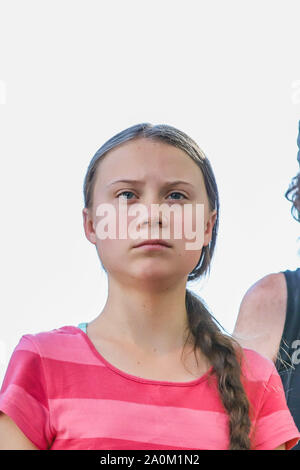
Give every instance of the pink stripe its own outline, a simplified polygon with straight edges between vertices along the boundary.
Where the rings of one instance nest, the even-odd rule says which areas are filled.
[[[228,417],[223,413],[174,407],[139,404],[130,402],[113,400],[75,399],[50,399],[50,405],[53,411],[54,425],[58,432],[58,437],[66,439],[95,438],[103,438],[122,439],[140,442],[198,449],[205,443],[205,449],[226,449],[228,445]]]
[[[190,448],[179,446],[170,446],[159,444],[154,444],[146,442],[139,442],[127,440],[116,439],[106,438],[86,438],[88,439],[81,438],[80,440],[76,439],[56,439],[53,444],[50,450],[96,450],[157,450],[186,450]],[[206,448],[204,441],[202,449]]]
[[[6,401],[6,397],[8,402],[10,402],[12,407],[16,405],[22,404],[24,407],[28,407],[35,416],[35,419],[37,419],[37,415],[41,417],[42,422],[48,414],[48,409],[35,399],[21,387],[14,384],[10,384],[7,388],[5,392],[0,395],[0,405],[2,402],[2,400]]]
[[[0,410],[12,418],[26,436],[40,448],[46,449],[52,440],[49,419],[49,412],[41,403],[36,400],[22,388],[12,383],[0,397]],[[28,420],[28,416],[32,416],[33,418]]]
[[[31,351],[17,350],[10,359],[9,366],[6,372],[2,387],[1,388],[1,393],[6,391],[6,390],[12,383],[20,387],[29,393],[35,399],[46,407],[48,407],[47,398],[45,395],[45,385],[43,379],[43,374],[40,355]]]
[[[19,349],[27,351],[32,351],[36,353],[39,351],[42,357],[62,361],[85,364],[104,366],[103,362],[101,362],[101,358],[96,357],[82,337],[79,330],[77,334],[74,326],[75,334],[69,333],[60,334],[56,332],[40,333],[33,335],[26,335],[30,337],[23,336],[20,341]],[[31,341],[38,345],[36,348]]]
[[[275,368],[275,367],[272,361],[253,350],[247,348],[243,348],[244,355],[243,370],[246,376],[248,381],[268,381],[271,374]]]
[[[300,434],[297,428],[291,415],[289,410],[279,410],[261,418],[257,421],[256,425],[256,429],[254,437],[254,447],[260,449],[268,449],[271,441],[279,438],[278,446],[283,443],[292,438],[299,438]]]

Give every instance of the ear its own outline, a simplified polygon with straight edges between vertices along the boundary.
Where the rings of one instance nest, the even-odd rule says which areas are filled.
[[[203,246],[205,246],[209,245],[210,241],[211,241],[213,228],[217,217],[217,211],[215,210],[212,212],[211,212],[207,221],[204,234],[204,242]]]
[[[86,237],[92,244],[96,244],[96,233],[94,229],[93,218],[92,220],[91,212],[89,209],[85,208],[82,210],[84,229]]]

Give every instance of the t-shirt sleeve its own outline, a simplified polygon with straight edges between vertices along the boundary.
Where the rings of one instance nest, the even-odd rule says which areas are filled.
[[[6,371],[0,392],[0,411],[9,416],[32,443],[41,450],[45,450],[49,448],[53,439],[53,434],[51,431],[46,382],[43,365],[42,358],[35,343],[31,338],[31,335],[23,335],[13,352]]]
[[[273,450],[285,443],[286,450],[289,450],[296,445],[300,438],[300,433],[288,408],[285,396],[283,385],[280,377],[274,364],[272,362],[272,367],[271,374],[267,383],[263,382],[264,390],[260,408],[259,410],[254,433],[254,441],[253,450]]]

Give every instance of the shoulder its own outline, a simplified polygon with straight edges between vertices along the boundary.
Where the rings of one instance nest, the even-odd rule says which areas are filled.
[[[258,352],[252,349],[243,347],[242,349],[243,353],[242,362],[242,370],[245,377],[247,381],[262,382],[266,383],[275,372],[276,374],[276,369],[274,364],[272,360]]]
[[[266,275],[253,284],[247,291],[242,300],[233,334],[242,346],[248,347],[254,349],[273,360],[275,360],[278,350],[284,326],[286,313],[287,297],[287,288],[284,273],[280,272]]]
[[[22,336],[14,351],[16,353],[27,360],[27,356],[30,359],[42,361],[52,371],[53,367],[61,366],[63,362],[67,363],[82,364],[99,365],[99,358],[94,349],[88,340],[86,333],[77,327],[71,325],[67,325],[60,328],[41,332],[34,334],[26,334]]]
[[[268,324],[272,322],[280,320],[286,314],[287,292],[287,287],[284,273],[280,272],[278,273],[272,273],[265,276],[257,281],[248,289],[243,298],[241,303],[238,317],[238,321],[242,318],[248,318],[250,321],[251,317],[256,324],[257,320],[261,324]]]
[[[50,356],[48,355],[55,351],[58,353],[61,348],[67,349],[69,345],[70,347],[80,336],[80,331],[77,327],[69,325],[71,326],[64,326],[60,328],[47,331],[44,331],[37,333],[26,334],[22,336],[16,348],[18,350],[25,350],[29,351],[34,352],[42,356]]]
[[[253,284],[247,291],[243,299],[241,304],[254,303],[269,302],[274,303],[279,300],[282,304],[282,300],[286,297],[287,290],[285,277],[283,272],[269,274],[263,277]]]

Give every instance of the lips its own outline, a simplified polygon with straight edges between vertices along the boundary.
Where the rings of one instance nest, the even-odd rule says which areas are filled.
[[[145,240],[147,241],[143,241],[136,245],[134,246],[137,247],[145,245],[162,245],[167,247],[171,247],[171,245],[163,240]]]

